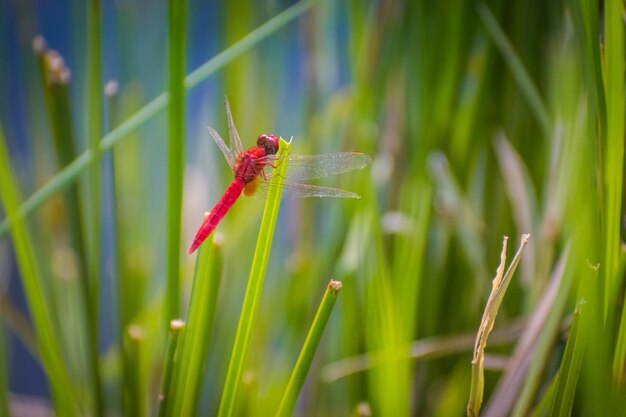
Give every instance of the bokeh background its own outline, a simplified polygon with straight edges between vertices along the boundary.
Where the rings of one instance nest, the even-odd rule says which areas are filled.
[[[188,1],[184,48],[186,83],[183,130],[177,139],[184,147],[184,175],[179,256],[180,318],[186,318],[194,277],[213,280],[216,292],[206,324],[207,348],[191,365],[201,369],[195,413],[214,416],[218,410],[265,202],[242,197],[220,225],[210,252],[211,273],[196,271],[196,255],[183,254],[203,216],[224,192],[233,176],[205,127],[211,126],[227,138],[224,96],[228,96],[244,146],[251,146],[260,132],[292,137],[293,155],[355,150],[370,153],[375,162],[368,168],[317,183],[359,192],[361,200],[319,199],[282,201],[252,340],[235,409],[237,415],[274,415],[329,279],[344,283],[297,403],[295,416],[416,415],[456,416],[465,413],[470,393],[474,340],[500,259],[503,236],[509,236],[508,261],[512,259],[523,233],[532,234],[499,312],[487,353],[483,410],[484,415],[597,415],[624,410],[623,386],[626,331],[621,321],[624,287],[621,239],[624,118],[624,34],[621,2],[567,1],[328,1]],[[42,367],[41,329],[31,311],[37,305],[50,319],[77,415],[155,415],[167,351],[168,271],[168,122],[165,93],[168,89],[169,42],[167,1],[101,1],[101,88],[96,96],[90,90],[88,3],[80,1],[4,0],[0,1],[0,121],[12,171],[23,199],[38,197],[25,216],[29,246],[43,298],[35,299],[24,288],[24,268],[17,260],[3,205],[0,247],[0,412],[27,415],[68,412],[50,387],[59,375]],[[101,103],[103,152],[96,170],[102,189],[94,202],[87,163],[79,162],[89,147],[90,105]],[[84,285],[90,267],[98,271],[97,291],[86,295]],[[99,260],[90,264],[88,242],[98,241]],[[88,225],[94,215],[101,228],[96,237]],[[97,318],[89,317],[89,305],[96,305]]]

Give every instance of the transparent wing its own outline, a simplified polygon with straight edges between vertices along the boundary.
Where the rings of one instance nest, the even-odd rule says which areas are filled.
[[[208,129],[213,139],[220,149],[232,170],[234,166],[236,156],[232,154],[232,153],[219,134],[212,128],[208,126]]]
[[[359,152],[342,152],[316,155],[290,155],[284,158],[284,161],[287,165],[285,173],[285,178],[291,181],[307,180],[327,177],[366,167],[373,161],[370,155]],[[277,159],[276,164],[283,163],[281,159]]]
[[[360,195],[349,191],[328,187],[318,186],[306,184],[294,183],[283,183],[281,187],[282,189],[281,199],[292,198],[310,198],[315,197],[346,198],[360,198]],[[278,186],[267,181],[257,180],[252,184],[248,184],[250,187],[250,192],[255,192],[251,195],[246,193],[249,197],[256,198],[266,198],[269,190]]]
[[[237,156],[241,154],[244,150],[242,145],[241,140],[237,131],[233,120],[231,111],[229,103],[227,98],[225,95],[225,107],[227,115],[229,131],[231,149],[231,153]]]

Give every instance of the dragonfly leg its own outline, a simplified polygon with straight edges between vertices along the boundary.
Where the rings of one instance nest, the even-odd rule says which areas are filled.
[[[273,173],[268,173],[264,171],[260,171],[262,172],[259,174],[263,179],[268,181],[275,177],[275,176],[285,179],[287,178],[283,176],[278,173],[271,172]]]

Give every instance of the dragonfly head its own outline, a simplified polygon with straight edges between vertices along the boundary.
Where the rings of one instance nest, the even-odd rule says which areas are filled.
[[[257,146],[263,148],[267,155],[275,155],[278,150],[279,146],[279,139],[275,136],[271,134],[260,134],[257,139]]]

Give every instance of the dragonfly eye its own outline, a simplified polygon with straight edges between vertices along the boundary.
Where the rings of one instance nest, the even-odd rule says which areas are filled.
[[[275,155],[278,150],[279,146],[279,141],[277,137],[271,134],[260,134],[257,139],[257,146],[262,147],[268,155]]]

